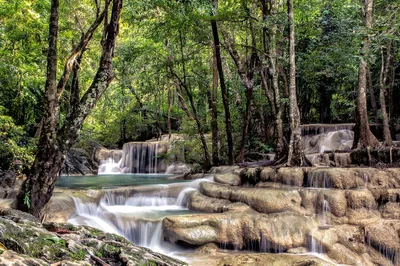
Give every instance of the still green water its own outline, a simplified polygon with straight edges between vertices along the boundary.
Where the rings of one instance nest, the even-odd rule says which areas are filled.
[[[56,184],[57,187],[76,189],[97,189],[118,187],[127,186],[156,185],[154,184],[168,184],[173,183],[184,182],[187,180],[167,179],[173,175],[157,174],[103,174],[105,175],[85,176],[60,176]]]

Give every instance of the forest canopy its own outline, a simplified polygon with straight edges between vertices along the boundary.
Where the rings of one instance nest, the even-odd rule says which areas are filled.
[[[244,146],[246,158],[273,151],[276,146],[274,127],[277,108],[275,96],[278,91],[282,115],[284,136],[289,136],[289,26],[286,1],[254,0],[173,0],[141,1],[131,0],[123,3],[118,36],[113,58],[115,78],[85,121],[79,140],[96,140],[106,147],[120,147],[128,141],[142,141],[170,133],[182,133],[192,137],[191,144],[199,150],[196,160],[205,161],[199,133],[204,134],[209,154],[213,153],[209,136],[214,128],[219,143],[217,152],[222,163],[229,163],[225,111],[229,108],[235,160]],[[365,59],[367,66],[367,106],[369,123],[381,124],[383,120],[380,89],[383,85],[387,113],[393,136],[400,117],[399,105],[395,104],[400,99],[399,34],[400,24],[398,0],[374,1],[371,29],[367,29],[363,22],[363,2],[358,0],[308,1],[294,0],[297,100],[302,124],[317,123],[352,123],[356,121],[357,88],[359,80],[360,49],[367,35],[370,44]],[[32,163],[35,152],[35,136],[43,116],[49,31],[50,1],[0,0],[0,154],[12,159],[2,161],[1,168],[12,167],[15,160],[21,160],[26,167]],[[59,12],[58,60],[57,79],[62,75],[65,60],[99,15],[104,5],[104,1],[96,0],[70,1],[60,1]],[[101,53],[102,31],[100,26],[85,49],[85,56],[80,63],[79,83],[81,87],[89,87],[97,70],[97,63]],[[71,110],[71,102],[73,82],[71,77],[66,83],[60,106],[59,120],[63,121]],[[224,90],[219,76],[213,34],[213,21],[218,34],[221,66],[224,77]],[[221,93],[226,90],[227,107]],[[386,76],[382,86],[382,71]],[[247,124],[247,136],[242,138]]]

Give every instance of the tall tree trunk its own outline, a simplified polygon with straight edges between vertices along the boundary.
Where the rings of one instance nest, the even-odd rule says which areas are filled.
[[[389,44],[386,51],[386,63],[385,61],[383,49],[381,51],[382,63],[380,77],[380,97],[381,111],[383,119],[384,139],[384,145],[387,146],[391,146],[392,144],[392,140],[389,125],[389,120],[386,107],[385,94],[386,96],[386,87],[385,89],[387,77],[389,73],[389,69],[391,58],[391,46],[389,42]]]
[[[47,202],[46,195],[49,190],[53,190],[55,184],[50,184],[46,181],[52,178],[52,176],[58,176],[59,169],[52,166],[57,165],[64,161],[62,155],[57,139],[56,132],[58,117],[56,110],[58,109],[57,86],[56,78],[57,66],[57,52],[58,30],[59,8],[59,0],[52,0],[51,3],[48,44],[49,46],[47,58],[47,69],[45,91],[44,101],[45,105],[43,116],[37,155],[29,174],[28,180],[24,183],[20,192],[20,199],[17,203],[17,207],[21,210],[27,211],[39,218],[40,206],[44,206]],[[41,178],[46,180],[43,184],[39,184]],[[31,190],[35,186],[37,187],[35,191]]]
[[[233,141],[231,125],[229,102],[228,90],[225,83],[224,74],[222,66],[222,62],[220,48],[220,44],[218,30],[216,20],[211,20],[212,31],[216,58],[219,77],[220,82],[221,94],[224,107],[225,117],[225,127],[227,140],[228,150],[228,164],[231,165],[234,163],[233,146]],[[217,6],[218,0],[212,0],[214,10],[217,10]]]
[[[276,141],[275,139],[276,146],[275,157],[276,161],[278,161],[286,156],[286,152],[285,143],[283,132],[282,109],[281,102],[279,86],[279,78],[278,61],[278,57],[276,45],[276,36],[277,26],[273,25],[270,31],[270,54],[271,60],[272,80],[272,84],[274,93],[274,97],[275,113],[276,114],[275,121],[275,135]]]
[[[58,23],[58,0],[52,0],[50,19],[49,52],[48,53],[48,68],[46,81],[44,121],[37,152],[34,163],[28,174],[28,178],[23,184],[16,200],[16,208],[30,213],[39,218],[42,209],[51,197],[62,166],[65,160],[68,151],[76,142],[85,119],[100,97],[107,88],[114,77],[114,73],[112,67],[112,58],[115,45],[115,40],[118,33],[118,26],[120,14],[122,6],[122,0],[113,0],[113,9],[111,19],[106,28],[107,35],[102,45],[102,53],[98,70],[89,88],[79,102],[79,106],[74,106],[68,114],[62,127],[58,124],[56,112],[58,108],[58,99],[56,79],[57,47]]]
[[[378,112],[377,105],[375,97],[374,87],[373,86],[372,78],[369,66],[367,69],[367,74],[368,84],[370,96],[371,105],[373,112],[374,116],[374,120],[377,125],[379,122]]]
[[[212,142],[212,161],[214,166],[218,166],[220,164],[218,148],[219,140],[218,132],[217,107],[217,100],[218,78],[218,70],[215,46],[213,45],[212,67],[213,71],[213,81],[212,85],[208,91],[209,104],[211,111],[211,120]]]
[[[287,166],[300,166],[306,164],[304,154],[302,148],[301,133],[300,118],[300,114],[297,102],[296,89],[296,75],[295,52],[295,32],[293,12],[293,0],[288,0],[287,4],[288,6],[289,30],[289,56],[290,68],[289,91],[290,95],[289,96],[290,103],[289,107],[290,117],[290,124],[291,134],[290,139]]]
[[[368,54],[370,45],[368,34],[366,33],[364,38],[360,53],[360,59],[358,81],[358,86],[356,116],[355,135],[353,147],[356,148],[360,148],[375,147],[379,145],[379,142],[370,130],[368,118],[366,99],[367,71],[367,64],[365,59]],[[364,8],[363,20],[364,26],[367,32],[371,29],[372,23],[372,18],[373,0],[362,0]]]

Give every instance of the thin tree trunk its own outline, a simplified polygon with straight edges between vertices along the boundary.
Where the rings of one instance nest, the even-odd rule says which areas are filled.
[[[234,163],[233,146],[233,142],[231,126],[230,110],[229,105],[229,101],[228,90],[225,83],[224,75],[222,66],[222,62],[220,48],[220,44],[218,31],[217,24],[215,20],[211,20],[211,22],[215,52],[220,83],[222,100],[223,102],[225,114],[225,127],[227,140],[228,150],[228,164],[231,165]],[[212,0],[213,6],[216,11],[217,7],[218,0]]]
[[[376,101],[375,96],[373,85],[372,78],[369,66],[367,70],[368,85],[369,89],[370,97],[371,104],[374,116],[375,123],[378,124],[379,122],[378,112],[377,105]]]
[[[293,0],[288,0],[287,4],[288,4],[289,31],[289,51],[290,71],[289,88],[290,96],[289,94],[290,103],[289,107],[290,111],[290,124],[291,134],[290,139],[287,166],[300,166],[305,164],[304,158],[304,154],[302,148],[301,134],[300,119],[300,114],[297,102],[296,89],[296,75],[295,52],[295,32],[293,12]]]
[[[212,161],[214,166],[218,166],[220,164],[218,148],[219,138],[218,134],[217,105],[217,100],[218,78],[218,68],[215,48],[214,44],[212,48],[213,54],[212,58],[213,80],[212,87],[208,91],[209,104],[211,111],[211,120],[212,142]]]
[[[365,58],[369,51],[370,44],[368,35],[366,34],[364,38],[360,53],[360,61],[359,68],[357,101],[356,116],[355,135],[354,142],[353,146],[359,148],[375,147],[379,145],[379,142],[370,130],[368,118],[366,99],[367,71],[367,64]],[[372,24],[372,18],[373,0],[363,0],[364,9],[363,20],[366,31],[370,31]]]
[[[59,127],[56,114],[58,103],[56,77],[57,49],[58,23],[58,0],[52,0],[50,19],[49,52],[48,57],[48,69],[46,81],[44,122],[34,163],[29,172],[27,180],[23,184],[16,200],[16,207],[21,210],[28,212],[39,218],[42,210],[51,197],[62,166],[64,163],[68,151],[76,142],[85,119],[100,97],[107,88],[114,77],[114,73],[112,67],[112,58],[115,45],[115,40],[118,33],[118,25],[122,4],[122,0],[113,0],[113,6],[112,17],[106,29],[107,35],[102,46],[102,54],[98,70],[91,85],[79,102],[79,106],[70,111],[66,117],[65,122],[61,128]]]
[[[172,105],[172,97],[171,86],[169,77],[167,77],[167,81],[168,99],[168,115],[167,119],[168,131],[168,135],[169,133],[168,139],[172,138],[171,137],[172,131],[171,119]]]
[[[392,144],[392,140],[389,125],[389,120],[386,108],[386,103],[385,98],[386,92],[386,88],[385,88],[387,77],[389,73],[389,67],[391,59],[391,45],[389,44],[387,48],[386,55],[386,64],[385,61],[383,49],[381,51],[382,63],[380,77],[380,97],[381,111],[383,119],[384,137],[384,145],[387,146],[391,146]]]
[[[393,59],[390,65],[389,84],[389,124],[391,132],[391,135],[394,139],[395,137],[395,124],[394,113],[393,96],[393,91],[395,83],[395,72],[394,61]],[[393,54],[397,54],[396,53],[395,47],[392,52]]]
[[[253,99],[253,90],[252,88],[250,89],[246,89],[245,93],[246,97],[246,109],[244,117],[244,124],[242,130],[241,146],[240,149],[237,159],[238,162],[243,162],[246,149],[246,143],[248,135],[250,122],[251,118],[251,111]]]

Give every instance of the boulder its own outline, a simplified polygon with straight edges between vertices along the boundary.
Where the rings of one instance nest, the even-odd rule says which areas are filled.
[[[389,188],[389,177],[388,173],[384,170],[380,170],[375,168],[357,168],[356,171],[358,175],[362,178],[364,182],[366,182],[368,189],[378,189],[382,188],[386,189]]]
[[[204,182],[200,184],[200,192],[210,197],[225,199],[234,202],[241,202],[245,203],[255,210],[264,213],[275,213],[289,211],[300,212],[298,213],[304,212],[301,207],[301,197],[297,190],[277,189],[251,188],[235,187],[209,182]]]
[[[338,217],[341,217],[346,215],[347,207],[347,203],[346,192],[342,190],[321,190],[318,195],[318,200],[317,204],[319,212],[323,211],[324,206],[324,202],[325,200],[328,204],[329,205],[325,208],[329,208],[330,212],[334,215]]]
[[[61,174],[64,175],[78,175],[97,174],[98,164],[90,159],[90,155],[82,149],[78,148],[71,148],[68,152],[68,154],[65,162],[61,170]]]
[[[54,263],[58,265],[95,265],[101,261],[103,265],[109,264],[114,265],[168,265],[172,266],[185,265],[183,262],[152,251],[148,249],[136,246],[124,238],[114,234],[109,234],[93,228],[85,226],[75,226],[68,224],[61,224],[49,223],[43,225],[37,222],[28,220],[14,212],[14,217],[8,216],[4,216],[0,217],[0,242],[6,251],[2,252],[0,256],[0,265],[48,265]]]
[[[304,173],[302,168],[283,167],[278,170],[277,174],[278,176],[278,180],[279,180],[284,184],[294,186],[303,186],[304,177]]]
[[[239,169],[239,166],[219,166],[215,167],[212,167],[209,172],[211,173],[209,174],[230,174],[234,173],[234,171]]]
[[[347,214],[348,220],[347,218],[347,223],[349,224],[356,225],[365,226],[369,224],[378,222],[381,218],[381,214],[376,210],[374,210],[363,208],[359,208],[361,209],[348,209]]]
[[[286,213],[269,215],[261,214],[250,209],[233,209],[226,212],[217,214],[199,214],[168,217],[163,220],[163,227],[164,237],[171,242],[176,243],[187,243],[193,245],[203,245],[209,243],[214,243],[231,246],[240,249],[251,248],[254,243],[258,243],[257,245],[261,251],[272,251],[276,252],[307,245],[307,235],[316,225],[315,219],[292,213]]]
[[[188,202],[188,208],[192,210],[202,211],[207,212],[221,212],[225,211],[228,205],[233,204],[228,200],[222,199],[218,199],[206,196],[197,191],[189,195]]]
[[[359,186],[364,186],[364,180],[359,176],[355,170],[350,168],[346,169],[342,168],[316,168],[308,172],[307,179],[307,186],[312,187],[326,188],[347,189],[356,188]]]
[[[388,219],[394,219],[399,220],[400,218],[400,202],[389,202],[383,206],[381,210],[382,216],[383,218]]]
[[[395,265],[400,265],[400,239],[399,235],[400,231],[400,221],[391,222],[393,221],[382,221],[365,227],[367,243],[381,253]]]
[[[263,168],[260,174],[260,178],[262,182],[266,182],[269,181],[273,182],[277,182],[277,176],[276,169],[274,168],[268,167],[264,167],[266,168]]]
[[[348,207],[354,209],[364,208],[371,209],[377,209],[377,203],[372,193],[368,190],[350,190],[346,193],[348,203]]]
[[[232,173],[227,173],[229,174],[216,174],[214,178],[215,182],[232,186],[239,186],[241,183],[241,179],[239,176]]]

